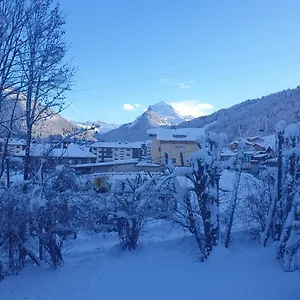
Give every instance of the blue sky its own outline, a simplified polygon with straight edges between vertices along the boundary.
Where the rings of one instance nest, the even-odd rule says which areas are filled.
[[[68,118],[82,121],[91,120],[100,120],[112,123],[123,123],[132,121],[150,105],[160,101],[165,101],[172,104],[184,114],[191,114],[198,116],[231,106],[245,100],[263,96],[267,94],[300,85],[300,0],[253,0],[249,1],[235,0],[214,0],[210,1],[198,0],[125,0],[97,0],[79,1],[61,0],[61,7],[67,15],[66,38],[71,47],[67,59],[72,58],[74,65],[78,67],[72,92],[68,93],[67,100],[72,104],[63,114]]]

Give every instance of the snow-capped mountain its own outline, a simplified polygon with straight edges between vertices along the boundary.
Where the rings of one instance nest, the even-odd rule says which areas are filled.
[[[150,110],[157,115],[160,116],[164,125],[177,125],[185,121],[188,121],[193,119],[193,117],[191,116],[184,116],[182,115],[169,104],[163,101],[150,106],[149,106],[148,110]]]
[[[177,125],[185,121],[193,119],[189,116],[183,116],[172,107],[172,106],[165,102],[159,102],[159,103],[152,105],[140,116],[133,122],[123,125],[116,129],[110,131],[100,136],[100,139],[106,141],[138,141],[150,139],[147,133],[148,129],[156,127],[165,126],[172,126]]]
[[[288,124],[300,121],[300,85],[299,87],[282,91],[265,96],[258,99],[248,100],[233,106],[227,109],[223,109],[210,115],[197,118],[187,122],[182,123],[177,127],[202,127],[208,124],[212,124],[209,129],[219,133],[224,131],[228,136],[230,141],[242,137],[247,137],[261,135],[270,135],[275,133],[275,125],[281,120],[285,120]]]
[[[116,124],[109,124],[99,120],[95,121],[92,121],[80,122],[72,120],[71,122],[76,125],[82,128],[87,128],[92,126],[96,126],[95,131],[96,133],[103,134],[108,132],[112,130],[120,127],[120,125]]]

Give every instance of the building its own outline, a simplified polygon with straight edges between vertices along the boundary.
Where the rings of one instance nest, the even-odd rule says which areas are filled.
[[[271,149],[275,152],[276,152],[276,140],[275,135],[268,135],[270,136],[255,137],[251,137],[244,139],[243,140],[245,144],[246,151],[265,151],[270,148]],[[230,149],[233,151],[237,150],[238,146],[242,139],[235,141],[230,144]]]
[[[227,148],[223,148],[225,149],[222,149],[222,151],[220,155],[221,160],[223,161],[227,161],[231,159],[232,158],[237,157],[237,153]]]
[[[54,164],[69,163],[74,165],[78,164],[82,164],[95,163],[97,158],[95,154],[92,153],[87,149],[82,148],[75,143],[71,143],[65,148],[61,147],[57,148],[49,144],[32,144],[30,148],[30,155],[32,163],[37,162],[41,159],[46,159]],[[25,150],[22,151],[17,153],[14,156],[24,158],[25,156]]]
[[[97,156],[97,163],[104,162],[123,160],[136,159],[140,159],[142,154],[142,142],[97,142],[92,144],[90,149],[92,153]]]
[[[145,144],[146,150],[145,157],[149,160],[151,160],[152,156],[152,140],[146,140]]]
[[[181,166],[181,156],[182,156],[184,165],[186,165],[188,159],[191,155],[199,150],[197,139],[205,134],[205,128],[182,128],[176,129],[156,128],[148,130],[148,134],[152,137],[152,163],[161,165],[165,165],[165,153],[167,153],[169,158],[173,161],[174,165]]]
[[[105,162],[86,164],[79,164],[74,166],[75,170],[76,170],[81,174],[85,174],[106,173],[134,173],[145,172],[156,173],[162,171],[159,165],[139,161],[136,159],[129,159],[127,160],[118,160]]]
[[[0,154],[4,153],[6,142],[7,144],[7,148],[8,154],[13,155],[14,155],[19,152],[24,150],[26,146],[26,141],[22,139],[16,139],[12,138],[7,141],[7,139],[1,138],[0,139]]]

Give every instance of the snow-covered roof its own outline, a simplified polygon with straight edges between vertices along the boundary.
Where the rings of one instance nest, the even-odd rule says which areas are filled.
[[[82,164],[78,164],[74,166],[75,168],[86,167],[92,167],[109,166],[119,165],[132,164],[136,164],[138,163],[138,159],[130,159],[126,160],[117,160],[106,162],[96,163]]]
[[[236,156],[237,154],[238,153],[234,152],[231,150],[227,148],[224,148],[221,153],[222,156]]]
[[[254,154],[254,156],[252,157],[257,158],[263,158],[267,157],[267,154],[265,153],[257,153],[259,154]]]
[[[96,155],[85,149],[83,149],[78,145],[74,143],[70,143],[67,148],[56,148],[52,149],[52,145],[46,144],[32,144],[30,148],[30,156],[33,157],[41,157],[45,156],[55,158],[96,158]],[[23,157],[25,156],[25,150],[22,151],[16,154],[16,156]]]
[[[261,137],[262,141],[257,142],[254,144],[257,144],[267,149],[269,147],[273,149],[275,149],[276,139],[275,135],[267,135],[269,136],[265,136]]]
[[[8,145],[14,145],[19,146],[23,145],[24,146],[26,145],[26,141],[24,139],[20,139],[10,138],[8,142]],[[4,143],[5,141],[6,143],[6,139],[2,138],[0,138],[0,142]]]
[[[157,140],[164,141],[197,141],[198,138],[204,135],[205,135],[205,128],[181,128],[173,129],[159,128],[155,128],[147,131],[147,133],[152,136],[156,135]]]
[[[152,162],[143,161],[139,161],[141,162],[138,162],[136,166],[139,167],[160,167],[160,165],[151,163]]]
[[[246,145],[254,145],[256,144],[263,147],[267,149],[269,147],[273,149],[275,149],[276,140],[275,135],[267,135],[269,136],[254,137],[246,138]],[[231,145],[233,144],[237,144],[244,139],[239,139],[241,140],[237,140],[231,143]],[[250,142],[250,140],[252,141],[254,142]]]
[[[140,149],[142,146],[142,142],[96,142],[92,144],[91,147],[106,148],[132,148],[136,149],[136,148]]]

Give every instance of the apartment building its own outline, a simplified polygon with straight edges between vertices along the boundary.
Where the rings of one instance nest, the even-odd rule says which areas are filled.
[[[140,142],[96,142],[91,145],[90,151],[97,156],[97,163],[101,162],[114,161],[122,160],[137,159],[141,159],[142,149],[142,143]]]
[[[184,128],[174,129],[157,128],[148,130],[148,134],[152,137],[152,163],[161,165],[165,165],[165,153],[168,153],[168,157],[173,161],[174,165],[181,166],[181,152],[183,159],[184,165],[186,165],[188,159],[191,155],[199,150],[197,143],[197,139],[205,134],[205,130],[202,128]]]

